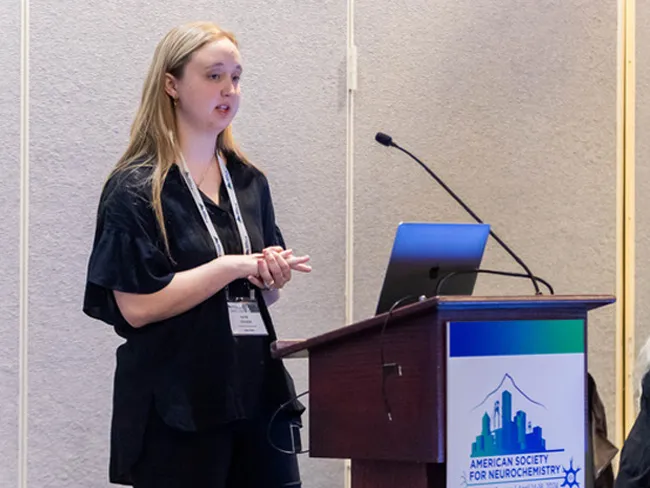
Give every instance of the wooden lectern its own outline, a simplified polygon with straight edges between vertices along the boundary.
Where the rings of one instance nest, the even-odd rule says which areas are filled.
[[[446,462],[447,322],[455,321],[583,319],[586,327],[588,311],[614,302],[613,296],[529,296],[495,297],[439,296],[395,310],[390,316],[384,314],[302,341],[277,341],[272,346],[274,358],[309,357],[310,420],[310,457],[352,459],[352,488],[443,488],[446,484]]]

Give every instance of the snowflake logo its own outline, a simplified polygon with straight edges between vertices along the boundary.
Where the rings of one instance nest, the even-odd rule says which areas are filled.
[[[565,476],[564,481],[560,487],[575,488],[573,487],[579,488],[579,484],[577,481],[577,474],[581,468],[573,468],[573,458],[570,461],[570,467],[568,470],[563,467],[564,472]]]

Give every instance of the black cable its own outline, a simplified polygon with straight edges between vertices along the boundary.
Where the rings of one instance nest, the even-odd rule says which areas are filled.
[[[386,380],[388,376],[395,373],[399,376],[401,376],[401,365],[394,363],[387,364],[385,361],[384,340],[385,332],[389,321],[396,307],[406,300],[411,299],[416,301],[419,299],[411,295],[407,295],[394,302],[387,313],[380,334],[380,360],[382,380],[381,379],[382,396],[386,413],[389,421],[392,421],[392,412],[386,389]]]
[[[267,429],[267,440],[273,449],[279,452],[290,455],[297,455],[304,454],[309,452],[309,450],[294,451],[288,451],[278,447],[273,443],[271,433],[272,427],[275,420],[278,414],[289,405],[300,398],[308,394],[310,390],[307,390],[291,399],[283,404],[274,412],[269,421]],[[293,428],[293,424],[290,424],[290,428],[292,443],[292,447],[296,448],[295,447],[294,435]]]
[[[477,270],[460,270],[451,272],[443,277],[438,283],[436,287],[435,295],[439,296],[444,283],[451,277],[462,274],[470,274],[474,273],[479,274],[484,273],[497,275],[531,279],[531,275],[520,273],[501,271],[495,270],[479,269]],[[546,286],[550,294],[554,296],[554,289],[547,281],[539,277],[532,275],[533,278]]]

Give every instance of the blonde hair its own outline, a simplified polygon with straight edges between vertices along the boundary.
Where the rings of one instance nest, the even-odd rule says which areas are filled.
[[[193,53],[208,43],[225,38],[238,47],[235,35],[209,22],[196,22],[175,27],[165,35],[156,48],[144,85],[140,105],[131,128],[129,144],[110,176],[127,169],[153,165],[150,178],[151,192],[151,204],[168,255],[170,254],[168,238],[164,221],[161,196],[164,183],[169,171],[180,157],[175,116],[174,100],[165,92],[165,80],[167,72],[177,78],[183,77],[184,70]],[[219,134],[215,143],[215,150],[224,153],[228,152],[233,153],[245,164],[249,164],[245,156],[236,145],[232,133],[232,127],[230,125]]]

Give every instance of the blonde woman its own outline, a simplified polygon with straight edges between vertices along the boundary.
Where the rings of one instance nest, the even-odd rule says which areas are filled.
[[[95,237],[89,262],[84,304],[85,313],[109,324],[127,341],[117,350],[111,442],[110,482],[144,488],[267,488],[300,486],[297,463],[292,444],[303,407],[294,400],[271,429],[274,447],[266,440],[270,415],[281,405],[295,398],[294,384],[281,363],[269,357],[269,344],[276,337],[267,306],[295,272],[310,272],[309,256],[296,256],[286,248],[276,222],[268,183],[264,175],[250,164],[234,143],[230,125],[239,108],[242,62],[235,36],[210,23],[195,23],[174,28],[159,43],[146,79],[140,106],[133,125],[129,145],[108,180],[101,195]]]

